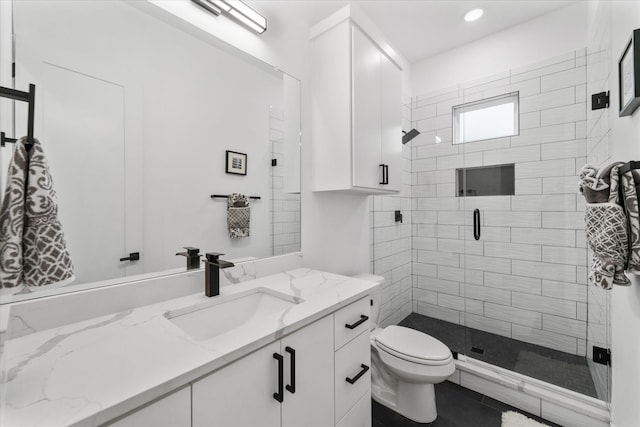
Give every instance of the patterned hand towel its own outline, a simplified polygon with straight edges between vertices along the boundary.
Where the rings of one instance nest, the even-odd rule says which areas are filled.
[[[61,286],[72,282],[75,278],[72,263],[67,250],[62,228],[57,216],[58,209],[47,162],[39,141],[35,140],[29,152],[26,147],[26,138],[22,138],[17,142],[9,170],[7,187],[0,212],[0,292],[5,293],[14,293],[27,287],[30,291],[42,286],[55,285]]]
[[[227,221],[227,226],[230,239],[231,238],[235,238],[248,237],[250,234],[250,215],[249,198],[245,195],[237,193],[228,194]]]
[[[640,174],[636,171],[629,171],[621,176],[622,193],[624,210],[626,214],[627,221],[628,241],[628,248],[629,252],[626,266],[626,270],[635,274],[640,274],[640,219],[638,203],[637,186],[640,182]]]
[[[585,197],[587,201],[585,213],[585,230],[588,243],[592,253],[592,263],[589,278],[592,283],[605,289],[611,289],[613,284],[629,286],[630,282],[624,273],[624,268],[628,258],[628,248],[627,219],[623,208],[620,204],[618,187],[619,183],[619,169],[622,163],[614,163],[599,171],[591,165],[584,166],[580,173],[580,191]]]

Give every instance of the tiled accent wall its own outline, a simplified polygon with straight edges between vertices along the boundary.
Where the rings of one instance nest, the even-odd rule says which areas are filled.
[[[372,244],[370,249],[371,271],[375,274],[386,277],[383,286],[379,322],[382,327],[397,323],[412,312],[411,259],[412,235],[411,182],[411,152],[410,143],[403,146],[402,174],[403,184],[401,192],[397,195],[387,196],[370,196],[371,209],[371,240]],[[406,131],[410,130],[410,104],[408,100],[402,107],[403,124],[402,128]],[[395,210],[400,210],[403,216],[402,223],[395,223]]]
[[[530,66],[506,71],[493,77],[445,89],[412,99],[412,123],[422,134],[412,142],[412,208],[413,234],[412,255],[413,311],[429,316],[574,354],[585,355],[587,350],[587,254],[583,223],[584,199],[578,195],[578,172],[586,160],[586,55],[583,49]],[[452,145],[452,106],[516,91],[520,94],[520,133],[516,136]],[[515,196],[455,197],[455,168],[515,163]],[[482,236],[478,242],[473,239],[472,212],[476,207],[481,211]]]
[[[285,193],[284,188],[284,145],[283,132],[285,119],[283,110],[271,106],[270,111],[270,141],[272,148],[272,159],[276,159],[278,165],[271,167],[272,193],[271,209],[272,221],[272,256],[301,251],[301,209],[299,193]]]
[[[610,11],[610,2],[599,2],[597,6],[603,10],[598,10],[590,42],[587,48],[587,94],[592,94],[610,90],[616,79],[611,77],[610,62],[610,46],[611,42]],[[587,163],[600,168],[605,166],[611,162],[609,151],[610,116],[612,108],[616,112],[615,102],[609,109],[591,110],[589,105],[587,109]],[[595,345],[601,347],[608,348],[610,321],[610,292],[589,284],[588,289],[588,315],[587,338],[588,349]],[[610,379],[609,368],[605,365],[595,363],[589,359],[588,361],[598,396],[602,400],[609,401]],[[589,253],[589,264],[591,259],[591,253]]]

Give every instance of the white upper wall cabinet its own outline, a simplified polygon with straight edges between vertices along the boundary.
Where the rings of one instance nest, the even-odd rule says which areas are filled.
[[[375,194],[399,192],[402,184],[401,79],[401,69],[382,47],[379,36],[374,40],[353,17],[350,9],[343,9],[315,26],[312,30],[312,68],[313,170],[313,191],[355,191],[367,194]]]

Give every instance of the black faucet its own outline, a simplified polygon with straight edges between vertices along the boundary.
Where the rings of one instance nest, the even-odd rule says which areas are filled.
[[[225,254],[210,252],[212,253],[206,253],[205,268],[205,293],[207,297],[210,297],[219,295],[220,280],[219,279],[219,270],[222,268],[234,267],[234,263],[219,259],[220,256]]]
[[[187,259],[187,270],[198,269],[200,268],[200,258],[199,249],[194,247],[183,247],[188,251],[184,252],[175,253],[178,255],[185,256]]]

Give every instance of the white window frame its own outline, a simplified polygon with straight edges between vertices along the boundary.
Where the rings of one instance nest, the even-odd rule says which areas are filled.
[[[458,105],[452,107],[452,121],[453,133],[452,144],[461,144],[511,136],[519,135],[519,92],[516,91],[493,97]],[[497,134],[489,138],[474,139],[472,140],[468,139],[462,140],[460,133],[460,113],[479,110],[509,103],[513,100],[514,112],[513,118],[514,122],[514,133],[502,134]]]

